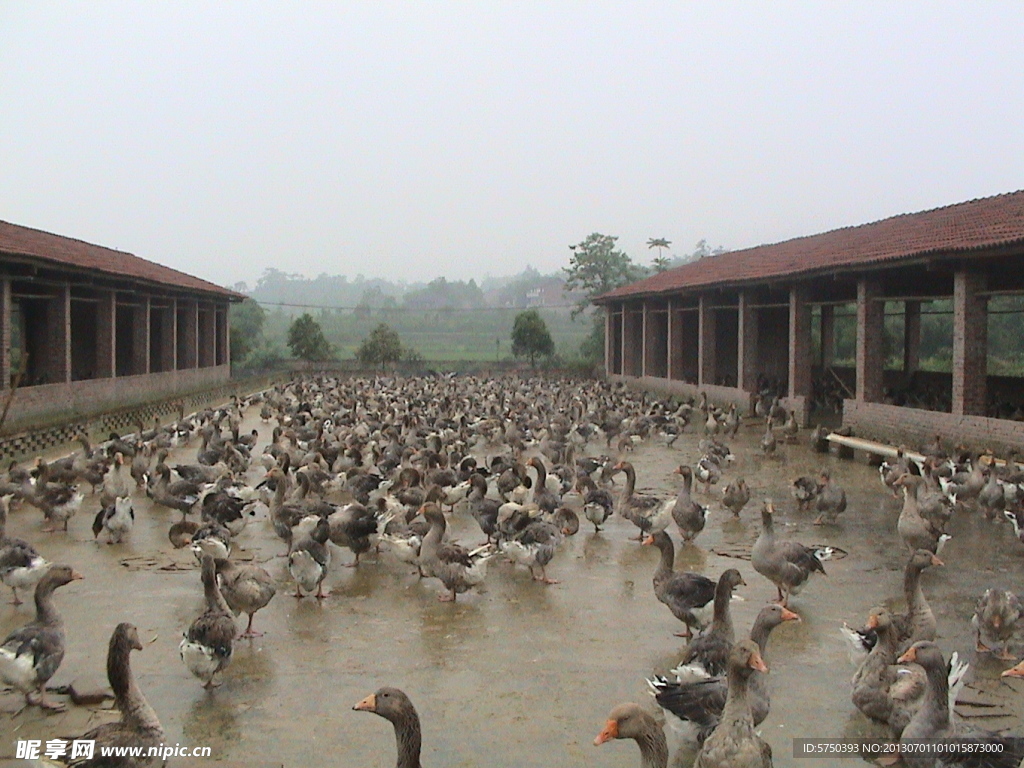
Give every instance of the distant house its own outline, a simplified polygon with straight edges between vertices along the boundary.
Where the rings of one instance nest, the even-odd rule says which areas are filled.
[[[120,251],[0,220],[0,385],[7,391],[20,372],[20,383],[8,417],[8,426],[29,425],[60,416],[84,415],[214,386],[230,379],[228,312],[230,302],[242,300],[242,295],[192,276]]]

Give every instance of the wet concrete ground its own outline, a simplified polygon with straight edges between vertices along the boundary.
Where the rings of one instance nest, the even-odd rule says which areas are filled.
[[[180,662],[177,648],[183,631],[203,607],[201,584],[189,550],[172,551],[165,532],[178,515],[136,497],[137,524],[124,545],[94,543],[90,527],[97,501],[89,496],[68,533],[43,534],[40,512],[28,506],[12,514],[8,533],[28,539],[51,561],[72,563],[87,578],[59,590],[56,600],[68,627],[68,652],[52,686],[78,679],[103,681],[107,640],[118,621],[134,622],[148,647],[131,658],[141,686],[161,718],[170,743],[211,747],[214,759],[257,765],[393,766],[396,752],[390,723],[350,707],[383,684],[407,691],[423,720],[424,766],[634,766],[640,761],[634,743],[591,744],[614,704],[633,699],[655,710],[643,678],[676,665],[684,642],[671,634],[682,627],[655,598],[650,583],[659,552],[629,540],[637,531],[629,522],[614,516],[597,535],[586,522],[556,556],[547,573],[562,583],[545,587],[508,563],[493,563],[483,591],[459,596],[457,604],[438,603],[439,581],[417,577],[385,551],[351,570],[351,552],[334,549],[328,600],[294,599],[279,541],[263,511],[236,540],[236,554],[257,559],[279,580],[278,596],[255,620],[264,637],[238,643],[222,687],[206,693]],[[726,567],[738,567],[747,582],[732,605],[738,635],[745,634],[759,608],[775,594],[773,586],[753,570],[744,555],[759,531],[759,498],[775,498],[779,536],[841,546],[850,556],[827,564],[828,578],[816,577],[790,605],[804,620],[775,630],[767,654],[773,692],[771,713],[760,729],[775,751],[775,765],[807,768],[836,762],[793,758],[792,739],[884,735],[850,704],[851,666],[839,625],[863,623],[870,608],[883,602],[901,609],[903,554],[895,529],[900,504],[885,492],[873,467],[810,453],[804,446],[785,446],[776,460],[758,456],[761,425],[748,425],[732,446],[738,460],[727,468],[723,483],[742,473],[755,495],[738,522],[719,503],[721,485],[714,490],[708,522],[696,545],[677,549],[677,567],[717,577]],[[941,647],[968,656],[972,682],[962,698],[983,699],[997,707],[961,709],[983,726],[1020,728],[1024,684],[997,677],[1008,664],[975,655],[969,623],[978,596],[990,585],[1019,590],[1024,551],[1005,523],[986,523],[973,514],[960,514],[953,523],[954,538],[942,555],[948,566],[925,571],[924,588],[938,619]],[[33,707],[12,718],[21,698],[0,695],[0,756],[13,757],[14,740],[78,734],[111,716],[73,707],[65,714],[43,714]],[[812,513],[798,513],[788,489],[793,478],[828,465],[849,494],[849,508],[836,527],[814,527]],[[697,461],[697,435],[684,435],[672,449],[655,439],[632,453],[640,487],[675,495],[679,481],[675,466]],[[17,607],[0,605],[0,632],[7,633],[32,618],[30,605]],[[451,524],[458,540],[475,544],[483,539],[473,519],[457,514]],[[242,429],[260,428],[261,446],[271,435],[251,408]],[[670,739],[674,765],[688,765],[691,758]],[[192,462],[195,448],[178,450],[173,459]]]

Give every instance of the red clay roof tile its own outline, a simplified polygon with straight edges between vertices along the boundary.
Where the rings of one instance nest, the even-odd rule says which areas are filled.
[[[107,248],[82,241],[7,222],[0,221],[0,253],[31,258],[82,269],[94,270],[111,275],[130,278],[234,298],[242,298],[242,295],[193,276],[138,257],[132,254]]]
[[[686,264],[612,291],[597,298],[597,304],[615,299],[761,281],[775,278],[803,276],[938,254],[954,254],[1024,242],[1024,190],[920,212],[896,216],[875,222],[725,253]]]

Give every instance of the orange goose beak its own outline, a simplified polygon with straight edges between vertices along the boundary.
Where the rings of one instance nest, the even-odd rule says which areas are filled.
[[[796,613],[784,607],[783,606],[782,613],[782,617],[783,621],[801,621],[801,617]]]
[[[1024,660],[1013,667],[1002,672],[1000,677],[1013,677],[1024,678]]]
[[[766,664],[758,651],[754,651],[751,655],[748,664],[752,669],[759,671],[766,674],[769,670]]]
[[[909,649],[897,659],[898,663],[909,663],[917,661],[917,649],[913,646]]]
[[[643,545],[652,545],[654,544],[654,540],[653,535],[648,535],[642,542]]]
[[[353,711],[361,711],[376,712],[376,699],[375,694],[370,694],[352,707]]]
[[[610,740],[618,738],[618,725],[616,720],[608,720],[605,726],[595,739],[593,745],[598,746]]]
[[[72,572],[71,576],[72,580],[82,580],[85,578],[84,577],[81,573],[76,570],[72,570]]]
[[[932,555],[931,564],[934,566],[944,566],[944,562],[935,555]]]

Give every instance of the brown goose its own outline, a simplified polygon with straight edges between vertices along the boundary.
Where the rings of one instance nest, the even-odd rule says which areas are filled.
[[[816,505],[819,515],[814,524],[834,524],[839,514],[845,511],[847,506],[847,499],[845,490],[832,480],[830,470],[824,469],[821,473]]]
[[[713,676],[725,673],[729,654],[735,640],[735,633],[731,616],[730,605],[735,587],[746,584],[737,569],[727,569],[720,577],[716,586],[712,621],[709,628],[688,645],[676,670],[677,675],[686,676]]]
[[[897,530],[904,544],[913,552],[919,549],[925,549],[938,555],[950,537],[931,521],[922,515],[918,500],[918,488],[924,481],[924,477],[906,474],[897,481],[897,485],[903,488],[904,502],[897,523]]]
[[[778,541],[775,537],[773,518],[774,507],[770,500],[765,500],[762,510],[762,530],[752,549],[751,562],[755,570],[775,584],[778,591],[778,601],[784,606],[788,606],[789,596],[800,592],[813,572],[826,573],[821,561],[831,556],[832,552],[831,548],[816,550],[794,541]]]
[[[206,610],[190,624],[179,646],[179,654],[190,672],[202,681],[206,689],[215,687],[214,676],[230,664],[236,628],[228,607],[218,587],[214,559],[210,554],[204,554],[202,558],[202,579],[206,604]]]
[[[749,681],[753,671],[768,672],[757,646],[752,640],[745,640],[735,645],[728,656],[728,694],[719,725],[706,740],[695,761],[694,768],[772,768],[772,752],[770,746],[755,733],[749,698]]]
[[[637,704],[631,702],[618,705],[609,714],[605,726],[595,739],[594,744],[598,746],[614,739],[632,739],[636,741],[641,753],[641,768],[667,768],[669,751],[663,729],[652,716]]]
[[[738,477],[723,490],[723,505],[732,512],[735,517],[739,517],[742,510],[749,501],[751,497],[751,492],[743,477]]]
[[[686,632],[674,633],[680,637],[691,638],[694,626],[699,630],[704,624],[695,612],[707,606],[715,596],[716,587],[715,582],[699,574],[688,572],[675,572],[674,567],[674,545],[669,535],[663,531],[659,531],[646,538],[642,544],[656,546],[660,552],[660,561],[653,578],[654,593],[658,600],[667,606],[675,617],[684,623]]]
[[[398,754],[396,768],[421,768],[420,758],[421,748],[421,729],[419,717],[412,703],[406,694],[398,688],[383,687],[354,705],[352,710],[371,712],[384,718],[393,724]]]
[[[976,635],[976,651],[981,652],[992,652],[992,646],[1001,645],[1002,649],[995,654],[996,658],[1004,660],[1015,660],[1007,647],[1015,632],[1022,614],[1019,599],[1012,591],[989,588],[979,600],[972,621]]]
[[[61,523],[64,531],[68,530],[69,519],[74,516],[80,507],[84,497],[76,485],[60,482],[51,482],[49,466],[42,458],[37,458],[36,463],[37,480],[34,492],[26,497],[26,501],[42,511],[47,522],[43,529],[46,533],[56,531],[55,524]]]
[[[132,650],[144,650],[136,627],[129,623],[121,623],[115,629],[110,639],[107,658],[107,676],[115,698],[115,705],[122,715],[117,722],[103,724],[76,738],[96,741],[95,755],[103,748],[141,747],[144,753],[148,748],[160,746],[164,740],[165,734],[159,719],[135,681],[130,665],[130,654]],[[159,762],[158,758],[140,757],[121,757],[115,762],[103,763],[118,768],[139,768]],[[95,763],[74,761],[70,765],[91,765]]]
[[[64,623],[53,602],[53,593],[57,588],[84,577],[67,565],[53,565],[38,582],[35,589],[36,617],[32,622],[8,635],[0,646],[0,679],[25,694],[27,704],[38,705],[42,708],[61,711],[65,708],[63,704],[49,702],[45,696],[45,685],[61,664],[65,651],[65,636]]]
[[[263,636],[263,632],[256,632],[252,627],[254,613],[268,605],[276,593],[276,586],[272,577],[264,568],[252,564],[240,565],[227,559],[215,558],[216,571],[220,578],[221,590],[227,604],[236,616],[241,612],[248,614],[248,622],[245,630],[239,637],[246,638]]]
[[[677,496],[671,512],[673,519],[676,523],[684,542],[692,542],[705,526],[707,509],[693,500],[691,494],[693,475],[692,469],[688,466],[682,464],[674,471],[683,477],[683,485]]]

